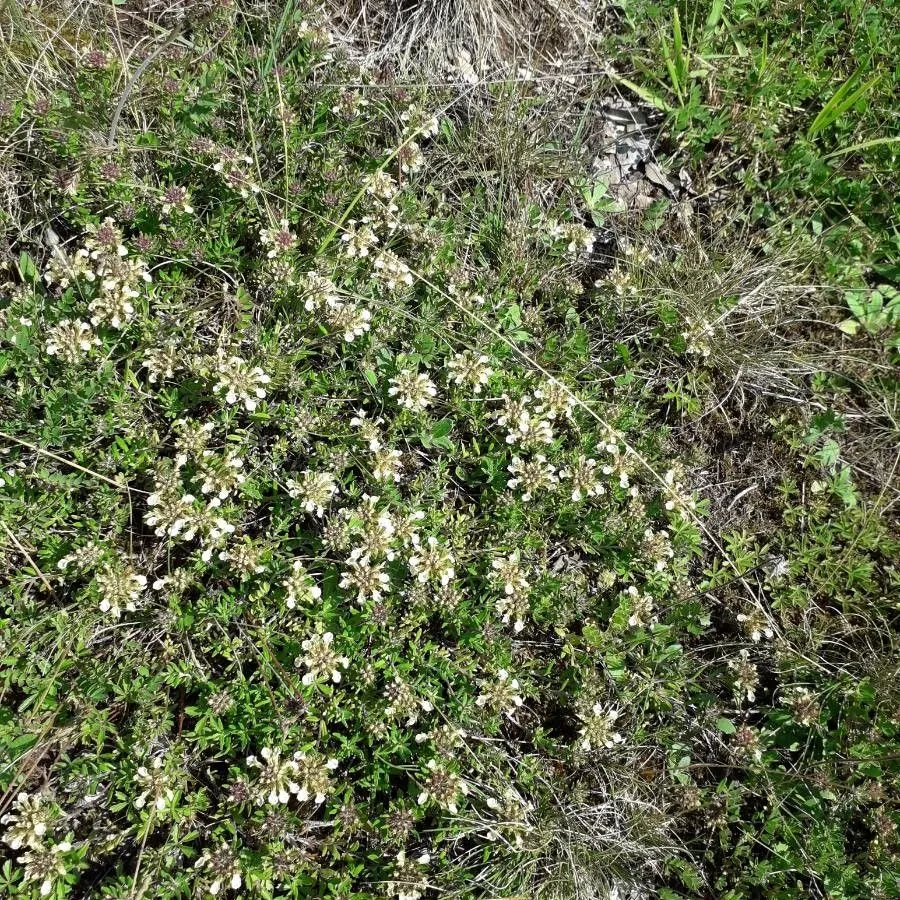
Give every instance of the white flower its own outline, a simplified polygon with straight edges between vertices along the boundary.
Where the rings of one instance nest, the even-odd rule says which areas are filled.
[[[162,214],[167,216],[171,213],[173,209],[178,208],[187,214],[192,214],[194,210],[190,203],[190,197],[189,192],[186,188],[179,186],[170,186],[163,194]]]
[[[379,197],[380,199],[389,200],[393,198],[397,191],[397,185],[393,177],[387,172],[380,170],[373,173],[369,178],[366,185],[366,192],[372,196]]]
[[[410,571],[417,579],[421,583],[438,580],[444,587],[451,581],[455,574],[453,557],[445,548],[441,547],[436,537],[429,536],[424,547],[420,545],[417,534],[414,539],[414,552],[408,559]]]
[[[253,412],[257,407],[259,400],[266,397],[265,385],[272,380],[259,366],[251,367],[240,357],[226,354],[220,350],[216,365],[217,383],[213,386],[214,393],[225,393],[225,401],[231,405],[242,402],[247,412]]]
[[[620,714],[616,709],[605,709],[600,702],[593,704],[590,714],[581,717],[584,725],[579,732],[582,737],[580,744],[585,751],[602,748],[610,749],[624,741],[622,735],[612,729]]]
[[[403,173],[408,174],[412,174],[421,170],[424,165],[425,159],[420,147],[415,141],[410,141],[401,147],[397,155],[400,162],[400,168]]]
[[[391,386],[388,391],[389,395],[396,398],[399,405],[413,412],[422,412],[430,406],[433,399],[437,394],[437,389],[433,382],[423,373],[417,372],[411,369],[402,369],[398,374],[390,379]]]
[[[372,562],[370,555],[359,549],[354,549],[346,563],[348,568],[344,573],[339,584],[341,588],[356,591],[356,598],[358,603],[362,604],[368,599],[379,601],[389,586],[391,580],[380,564]]]
[[[572,484],[571,499],[577,503],[586,497],[599,496],[605,493],[605,489],[600,480],[600,470],[595,459],[579,454],[575,459],[571,466],[560,470],[559,475],[560,479],[571,480]]]
[[[223,886],[227,884],[232,890],[238,890],[242,884],[242,877],[237,858],[231,849],[223,842],[217,849],[205,851],[195,864],[195,868],[204,871],[211,880],[206,884],[206,891],[214,897],[219,894]]]
[[[286,593],[285,603],[288,609],[293,609],[298,605],[309,606],[315,601],[321,598],[321,589],[314,582],[301,560],[294,560],[291,571],[282,584]]]
[[[299,482],[292,479],[287,480],[288,493],[292,498],[301,500],[304,510],[308,513],[312,513],[321,518],[324,514],[325,508],[338,492],[335,476],[329,472],[314,472],[305,470]]]
[[[170,780],[163,768],[163,761],[162,757],[155,757],[149,767],[140,765],[133,779],[143,790],[134,801],[135,808],[140,810],[146,806],[148,799],[151,800],[153,807],[157,812],[161,812],[176,799],[174,792],[170,785]]]
[[[39,893],[41,897],[49,896],[53,890],[54,882],[66,875],[66,867],[60,856],[72,850],[72,844],[68,841],[61,841],[51,845],[43,843],[35,846],[26,851],[17,861],[24,866],[23,878],[24,882],[40,881]]]
[[[510,717],[523,705],[523,699],[519,694],[519,683],[517,679],[510,677],[506,669],[500,668],[494,680],[484,679],[480,681],[481,692],[476,699],[476,705],[480,707],[487,707],[494,712],[501,712]]]
[[[330,774],[338,768],[338,760],[334,758],[325,759],[317,754],[298,752],[293,755],[297,783],[292,789],[300,801],[304,802],[312,797],[317,804],[323,803],[330,788]]]
[[[771,623],[762,610],[754,609],[748,614],[741,613],[737,615],[737,619],[742,625],[745,631],[754,643],[759,643],[763,637],[771,640],[774,636],[774,630]]]
[[[44,842],[51,818],[51,811],[47,808],[43,794],[32,794],[22,791],[17,794],[10,811],[0,818],[0,823],[8,827],[3,836],[4,842],[13,850],[18,850],[23,847],[37,847]]]
[[[349,659],[345,656],[339,656],[332,647],[334,636],[332,632],[316,633],[303,640],[301,644],[304,655],[295,659],[295,665],[299,666],[304,665],[308,671],[302,677],[303,685],[310,685],[325,676],[335,683],[339,683],[342,678],[341,668],[347,669],[349,665]]]
[[[311,270],[303,276],[300,283],[301,289],[305,297],[304,307],[307,312],[313,312],[320,311],[330,305],[339,305],[341,300],[334,282],[329,278]]]
[[[533,498],[534,494],[542,490],[554,491],[559,479],[556,475],[556,468],[548,462],[543,454],[537,454],[533,459],[525,461],[516,455],[507,469],[513,477],[507,481],[507,486],[512,489],[522,486],[524,490],[522,494],[522,500],[527,502]]]
[[[51,356],[57,356],[66,363],[76,363],[93,348],[100,345],[100,340],[94,334],[89,324],[82,321],[72,321],[66,318],[62,320],[50,330],[45,347],[45,352]]]
[[[558,417],[571,418],[574,409],[577,405],[577,400],[571,391],[566,386],[556,379],[548,379],[538,388],[534,392],[534,397],[538,401],[537,412],[553,421]]]
[[[329,301],[324,308],[324,317],[328,325],[333,329],[342,333],[344,340],[349,344],[370,330],[372,314],[370,310],[361,307],[353,302]]]
[[[350,229],[342,234],[341,239],[344,245],[344,254],[351,258],[363,258],[369,256],[371,249],[380,241],[370,225],[363,224],[360,228],[356,228],[357,222],[353,220],[349,220]]]
[[[402,286],[412,286],[414,282],[413,276],[409,266],[390,251],[383,251],[374,260],[373,267],[376,276],[381,284],[389,291],[395,291]]]
[[[259,769],[259,777],[254,786],[254,797],[257,804],[262,805],[266,803],[270,805],[287,804],[292,793],[297,794],[301,788],[297,782],[298,766],[294,760],[282,758],[280,750],[267,747],[263,747],[260,752],[261,762],[254,754],[247,757],[247,767]]]
[[[423,790],[419,794],[417,799],[420,806],[431,800],[454,815],[458,813],[458,803],[459,795],[467,795],[469,790],[468,785],[458,774],[447,769],[432,758],[426,765],[429,771]]]
[[[358,429],[362,440],[366,442],[370,451],[375,452],[382,448],[381,434],[378,427],[383,423],[383,419],[379,418],[374,420],[369,419],[365,410],[359,409],[350,421],[350,425]]]
[[[396,482],[400,481],[402,454],[399,450],[388,448],[381,448],[375,452],[372,464],[372,474],[375,479],[381,481],[391,481]]]
[[[282,219],[277,227],[263,228],[260,232],[260,240],[262,244],[270,248],[267,253],[267,258],[272,259],[294,247],[296,240],[290,230],[288,220]]]
[[[458,385],[464,385],[471,388],[476,395],[482,392],[483,387],[487,385],[493,371],[489,364],[490,360],[488,356],[482,354],[477,356],[469,349],[454,355],[447,364],[453,382]]]
[[[120,618],[122,610],[134,611],[138,600],[147,583],[146,576],[136,573],[128,563],[111,564],[107,563],[101,571],[96,574],[95,581],[100,598],[100,610],[105,613],[109,613],[116,619]]]

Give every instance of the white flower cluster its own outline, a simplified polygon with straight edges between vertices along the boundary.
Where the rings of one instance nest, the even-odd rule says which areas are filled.
[[[310,606],[322,596],[321,588],[317,586],[301,560],[295,560],[292,564],[291,570],[285,579],[282,585],[285,591],[285,604],[288,609],[294,609],[297,605]]]
[[[301,292],[304,297],[304,307],[307,312],[318,312],[330,305],[337,305],[342,302],[336,286],[331,279],[314,271],[310,271],[301,277],[299,283]]]
[[[666,528],[656,531],[648,527],[643,534],[641,551],[644,557],[653,563],[655,571],[660,572],[665,570],[669,562],[674,556],[674,551],[670,542],[670,537]]]
[[[602,466],[602,471],[605,476],[615,476],[621,488],[630,488],[631,462],[627,453],[622,450],[620,444],[623,440],[622,436],[617,432],[612,431],[604,436],[598,448],[599,452],[607,454],[609,458]]]
[[[234,533],[235,527],[219,512],[222,502],[218,496],[214,497],[204,506],[198,504],[194,495],[182,491],[177,482],[160,481],[151,495],[146,499],[150,509],[145,516],[145,522],[158,537],[166,536],[189,542],[198,536],[202,547],[201,558],[206,563],[212,558],[214,550],[219,549],[225,538]]]
[[[434,705],[428,700],[417,696],[413,688],[396,674],[393,679],[387,686],[385,690],[385,695],[389,702],[384,711],[385,720],[404,721],[407,727],[415,725],[421,712],[429,713],[434,711]]]
[[[437,117],[427,112],[416,104],[412,104],[402,112],[400,118],[404,125],[404,136],[427,138],[436,136],[439,130],[439,122]]]
[[[194,477],[201,482],[200,492],[205,495],[212,495],[220,500],[225,500],[241,485],[247,480],[244,471],[244,461],[237,453],[232,451],[222,455],[217,454],[210,450],[204,450],[199,461],[199,471]]]
[[[381,447],[373,453],[372,466],[372,476],[379,481],[399,482],[401,478],[403,452],[391,448]]]
[[[379,238],[371,226],[367,224],[360,224],[355,220],[349,220],[348,224],[350,228],[342,234],[341,239],[344,246],[344,254],[350,258],[364,258],[369,256],[371,251],[379,242]]]
[[[338,759],[325,759],[316,754],[297,752],[290,758],[283,759],[279,749],[263,747],[260,752],[261,760],[254,755],[247,757],[247,766],[259,770],[258,778],[253,786],[253,796],[258,805],[268,804],[272,805],[287,804],[291,795],[295,795],[302,803],[313,797],[315,803],[320,804],[324,802],[330,789],[330,774],[338,768]]]
[[[666,495],[664,506],[667,511],[676,511],[682,516],[688,515],[696,510],[697,503],[693,496],[685,490],[679,478],[679,471],[673,468],[668,470],[664,476]]]
[[[403,144],[400,148],[397,154],[400,164],[401,171],[405,174],[414,174],[422,169],[425,163],[425,158],[420,146],[416,141],[410,140]]]
[[[371,326],[371,311],[350,300],[342,300],[332,280],[315,272],[309,272],[300,280],[301,290],[304,297],[304,307],[308,313],[319,313],[332,330],[343,334],[344,340],[349,343],[362,336]]]
[[[25,852],[16,859],[23,867],[24,882],[38,882],[40,897],[50,896],[56,882],[65,876],[67,870],[62,855],[72,850],[72,844],[67,840],[51,842],[49,838],[49,828],[55,816],[53,811],[47,804],[43,795],[18,792],[9,811],[0,818],[0,823],[7,827],[2,839],[14,851],[25,848]]]
[[[556,223],[550,226],[550,236],[552,240],[566,243],[567,252],[576,257],[582,254],[589,255],[593,250],[596,239],[595,232],[579,223]]]
[[[636,586],[630,585],[626,590],[624,596],[628,605],[629,614],[628,625],[632,627],[646,627],[657,622],[654,614],[655,602],[653,597],[648,593],[639,591]]]
[[[490,365],[490,359],[487,355],[474,353],[470,350],[464,350],[450,358],[447,364],[451,381],[457,385],[470,388],[474,394],[479,395],[488,383],[493,371]]]
[[[134,780],[141,792],[134,799],[134,809],[144,809],[149,799],[155,812],[161,812],[175,800],[175,792],[172,788],[171,780],[165,769],[165,765],[161,756],[156,756],[149,766],[139,766],[134,776]]]
[[[392,877],[387,883],[386,889],[388,896],[401,900],[420,900],[429,888],[429,881],[423,869],[430,863],[431,858],[429,853],[423,852],[414,859],[409,859],[405,850],[401,850],[397,855]]]
[[[411,287],[415,281],[409,266],[393,253],[389,251],[382,251],[375,259],[373,263],[374,273],[381,286],[390,292],[395,292],[404,287]]]
[[[52,811],[46,802],[44,795],[19,792],[14,800],[10,811],[0,818],[0,824],[7,826],[2,840],[13,850],[18,850],[23,847],[37,847],[43,842],[53,818]]]
[[[344,302],[330,302],[324,308],[323,312],[326,323],[332,330],[341,334],[345,342],[350,343],[364,335],[371,327],[372,314],[370,310],[350,301]]]
[[[60,253],[53,256],[44,274],[45,281],[49,284],[57,283],[64,289],[81,278],[95,286],[94,296],[87,306],[91,314],[90,321],[93,326],[106,325],[114,329],[121,329],[134,315],[133,301],[140,296],[141,283],[148,283],[152,280],[145,262],[137,257],[129,257],[129,252],[122,242],[122,235],[112,218],[107,217],[99,226],[88,226],[89,237],[70,259]]]
[[[213,850],[206,849],[195,863],[194,868],[200,871],[205,880],[205,890],[214,897],[218,895],[224,886],[233,890],[238,890],[242,885],[242,873],[237,859],[234,852],[223,842],[219,847]]]
[[[534,396],[537,403],[536,410],[538,414],[552,421],[561,418],[571,419],[574,410],[577,405],[577,400],[574,394],[561,382],[555,379],[547,379],[539,387],[534,390]]]
[[[396,194],[398,189],[397,184],[393,177],[386,171],[380,170],[373,173],[366,182],[366,192],[371,196],[383,200],[391,200]]]
[[[715,328],[711,323],[702,319],[685,318],[686,329],[681,333],[685,343],[685,348],[687,353],[707,359],[712,352],[715,335]]]
[[[511,719],[515,713],[523,704],[523,699],[519,692],[520,688],[518,680],[509,676],[509,672],[505,668],[500,668],[494,679],[484,679],[479,682],[481,692],[476,699],[476,705],[495,713],[502,713]]]
[[[528,821],[535,808],[533,804],[525,799],[511,787],[505,790],[502,797],[489,797],[486,803],[487,807],[496,813],[496,819],[487,827],[486,838],[491,841],[505,840],[509,845],[521,850],[524,846],[526,837],[535,829]]]
[[[190,193],[187,188],[177,185],[172,185],[164,191],[162,199],[162,212],[164,216],[169,216],[173,211],[177,209],[188,215],[193,214],[194,210],[190,203]]]
[[[389,588],[390,580],[381,563],[372,560],[371,555],[360,548],[354,548],[346,562],[346,569],[338,585],[343,589],[348,589],[356,592],[356,599],[359,604],[364,604],[367,600],[380,601],[385,591]]]
[[[81,321],[73,321],[65,317],[49,330],[44,351],[50,356],[55,356],[65,363],[74,364],[78,362],[95,347],[100,346],[100,341],[88,323]]]
[[[360,438],[368,445],[368,449],[372,452],[377,451],[382,448],[382,439],[380,427],[384,422],[383,418],[370,419],[366,411],[360,408],[350,420],[350,425],[358,430]]]
[[[151,384],[155,384],[161,379],[171,379],[175,373],[183,368],[183,353],[174,342],[161,347],[145,349],[142,365],[148,371],[148,380]]]
[[[302,679],[303,685],[310,685],[322,679],[329,680],[335,683],[340,683],[342,679],[342,669],[346,670],[349,665],[348,657],[339,655],[333,648],[334,636],[332,632],[316,632],[305,639],[300,643],[304,654],[295,660],[295,665],[299,667],[303,666],[307,670]]]
[[[549,418],[543,416],[539,410],[530,406],[532,398],[528,395],[516,399],[505,395],[501,398],[504,406],[495,414],[496,422],[507,429],[506,442],[511,445],[519,444],[526,448],[552,444],[554,437],[553,428]]]
[[[260,230],[260,241],[264,246],[268,247],[267,258],[272,259],[291,250],[296,243],[296,239],[290,230],[288,219],[281,219],[278,225],[266,228]]]
[[[543,491],[551,492],[555,490],[559,480],[554,466],[548,462],[546,456],[542,454],[537,454],[531,459],[525,460],[515,455],[507,469],[513,477],[507,480],[507,486],[511,489],[523,488],[521,499],[527,503],[537,494]]]
[[[423,789],[419,794],[417,800],[419,805],[423,805],[431,800],[439,806],[454,815],[458,813],[458,805],[460,796],[466,796],[469,791],[468,783],[456,773],[450,770],[433,758],[426,763],[428,774],[425,779]]]
[[[571,498],[573,502],[578,502],[588,497],[602,496],[606,491],[600,479],[601,471],[595,459],[587,457],[583,454],[578,454],[570,465],[560,470],[559,475],[560,479],[571,481]]]
[[[430,535],[423,546],[416,534],[413,538],[414,546],[414,552],[410,555],[408,563],[411,574],[421,583],[438,582],[445,587],[453,578],[455,574],[453,555],[441,545],[436,537]]]
[[[407,368],[402,368],[395,377],[390,378],[389,395],[396,398],[399,405],[415,413],[424,412],[431,404],[433,400],[437,395],[437,388],[426,374]]]
[[[257,408],[259,400],[266,398],[265,386],[272,380],[259,366],[251,367],[240,357],[220,350],[217,355],[215,365],[216,383],[213,388],[214,393],[224,393],[226,402],[231,405],[241,402],[249,413]]]
[[[146,576],[135,571],[129,561],[119,559],[114,562],[107,562],[95,576],[95,584],[100,600],[99,609],[116,619],[120,618],[123,610],[135,611],[138,602],[147,584]]]
[[[620,716],[620,712],[613,708],[607,709],[599,702],[594,704],[588,714],[580,716],[585,725],[578,731],[581,736],[580,745],[583,750],[588,751],[604,748],[610,749],[624,741],[622,735],[614,730],[615,723]]]
[[[306,469],[299,480],[288,479],[287,484],[288,492],[291,498],[300,500],[305,511],[314,514],[320,518],[324,515],[325,509],[338,493],[335,475],[330,472],[314,472]]]
[[[153,809],[158,813],[163,811],[175,800],[175,793],[171,785],[171,780],[165,769],[162,757],[155,757],[149,766],[139,766],[133,779],[141,791],[134,801],[135,809],[143,809],[149,800]]]
[[[525,575],[521,560],[521,553],[517,550],[505,557],[492,560],[492,576],[503,585],[504,596],[497,602],[497,608],[505,625],[512,621],[516,634],[524,629],[524,620],[528,607],[528,596],[531,586]]]
[[[243,199],[247,199],[253,194],[259,193],[260,187],[253,181],[245,168],[253,165],[253,158],[246,154],[242,154],[230,147],[212,145],[212,148],[203,148],[216,153],[218,157],[212,168],[215,172],[219,174],[227,187],[240,195]]]
[[[768,617],[766,613],[760,608],[754,608],[748,613],[741,613],[737,615],[737,621],[740,622],[745,632],[751,639],[755,643],[759,643],[764,637],[770,640],[773,638],[775,633],[772,621]]]

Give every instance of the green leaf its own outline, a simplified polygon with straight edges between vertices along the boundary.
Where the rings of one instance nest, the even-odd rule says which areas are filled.
[[[23,251],[19,254],[18,265],[18,271],[23,282],[34,284],[38,282],[39,278],[38,270],[32,257],[27,252]]]
[[[736,727],[733,722],[724,717],[717,720],[716,725],[720,732],[730,735],[736,733]]]
[[[437,422],[432,430],[432,437],[436,440],[442,439],[448,435],[452,429],[453,425],[453,420],[445,418]]]

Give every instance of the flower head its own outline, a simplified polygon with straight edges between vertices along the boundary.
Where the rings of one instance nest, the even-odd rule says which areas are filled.
[[[302,641],[301,646],[304,654],[295,660],[295,666],[304,666],[307,670],[302,679],[303,684],[309,685],[323,678],[339,683],[342,679],[342,669],[347,669],[350,660],[345,656],[339,656],[333,647],[334,636],[332,632],[317,632]]]
[[[390,379],[389,395],[396,398],[399,405],[413,412],[424,412],[437,394],[437,388],[427,375],[412,370],[404,368],[395,376]]]

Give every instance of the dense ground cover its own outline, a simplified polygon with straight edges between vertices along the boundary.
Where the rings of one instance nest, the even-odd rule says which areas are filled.
[[[196,4],[180,19],[153,5],[43,2],[3,8],[2,285],[0,292],[0,561],[4,573],[0,702],[2,891],[13,897],[521,897],[898,897],[898,720],[897,336],[893,26],[889,8],[836,2],[812,15],[787,3],[663,9],[636,2],[605,13],[590,46],[607,74],[493,75],[457,54],[443,79],[367,64],[340,17],[292,4]],[[686,174],[631,205],[596,175],[597,113],[618,90],[647,105],[662,167]]]

